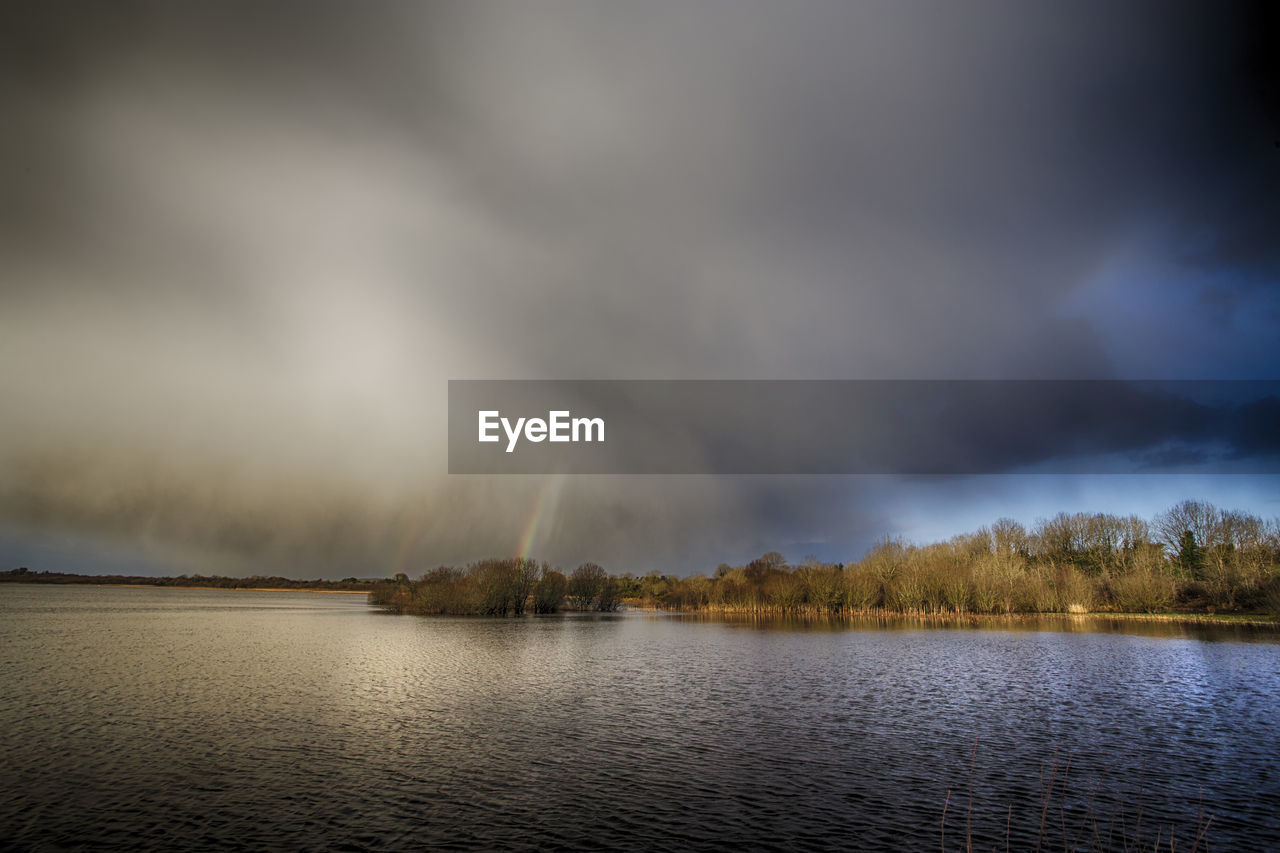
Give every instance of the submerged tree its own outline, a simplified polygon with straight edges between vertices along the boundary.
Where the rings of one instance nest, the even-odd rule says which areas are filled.
[[[607,575],[604,569],[596,563],[587,562],[577,567],[569,577],[568,586],[568,596],[571,606],[579,610],[590,610],[597,606]]]
[[[546,614],[555,613],[564,599],[568,585],[568,580],[564,574],[544,565],[541,578],[535,586],[533,593],[533,612],[537,614]]]
[[[606,575],[600,585],[599,592],[596,602],[595,609],[600,612],[612,612],[617,610],[621,604],[619,592],[620,586],[617,579]]]

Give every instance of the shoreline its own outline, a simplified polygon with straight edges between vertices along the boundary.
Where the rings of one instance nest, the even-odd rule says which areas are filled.
[[[229,587],[186,585],[119,584],[46,584],[50,586],[104,586],[126,588],[172,589],[191,590],[207,590],[237,592],[290,592],[330,594],[368,595],[369,590],[341,590],[298,588],[256,587]]]
[[[347,590],[269,587],[227,587],[202,585],[99,583],[70,583],[9,581],[1,587],[8,584],[32,587],[101,587],[170,590],[207,590],[231,592],[288,592],[332,594],[368,595],[370,590]]]
[[[858,620],[872,620],[965,623],[977,625],[984,623],[1014,623],[1050,619],[1078,622],[1106,620],[1146,623],[1229,626],[1280,631],[1280,617],[1270,617],[1259,614],[1156,613],[1109,612],[1101,611],[1082,613],[1044,612],[979,614],[975,613],[909,613],[887,610],[873,610],[838,613],[828,613],[714,609],[684,610],[626,602],[626,611],[686,617],[724,617],[825,622],[850,622]],[[103,583],[43,583],[18,581],[14,585],[61,587],[102,587],[171,590],[202,590],[232,592],[275,592],[354,595],[369,595],[370,590],[344,590],[274,587],[230,587],[199,585]],[[576,613],[572,610],[560,610],[561,614]]]
[[[1081,622],[1102,620],[1195,625],[1236,626],[1280,631],[1280,618],[1257,614],[1158,613],[1106,612],[1071,613],[1061,612],[994,613],[909,613],[887,610],[874,610],[839,613],[828,613],[734,610],[679,610],[628,603],[627,610],[686,617],[744,617],[764,619],[788,619],[804,621],[852,621],[861,619],[982,624],[986,622],[1016,623],[1047,619]]]

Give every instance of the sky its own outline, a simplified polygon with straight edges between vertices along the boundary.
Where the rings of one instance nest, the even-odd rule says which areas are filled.
[[[885,534],[921,541],[948,537],[1004,516],[1022,521],[1083,510],[1150,515],[1190,497],[1272,518],[1280,514],[1280,476],[1259,474],[712,477],[448,475],[445,436],[448,379],[1277,379],[1280,362],[1280,22],[1267,4],[1159,2],[569,2],[14,2],[0,15],[0,569],[315,577],[376,576],[520,552],[568,566],[591,559],[614,571],[707,571],[771,551],[849,561]]]

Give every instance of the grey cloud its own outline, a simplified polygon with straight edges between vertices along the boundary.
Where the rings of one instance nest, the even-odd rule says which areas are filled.
[[[407,549],[420,561],[464,559],[512,549],[543,490],[541,482],[461,480],[444,476],[444,380],[462,377],[622,378],[1098,377],[1126,372],[1108,359],[1092,318],[1062,311],[1062,301],[1150,218],[1170,215],[1214,233],[1198,262],[1265,268],[1264,227],[1280,194],[1244,179],[1277,159],[1236,156],[1264,109],[1220,94],[1234,85],[1241,29],[1207,4],[734,3],[8,3],[0,15],[0,96],[10,119],[0,143],[0,394],[0,507],[9,522],[161,540],[232,567],[254,560],[389,564]],[[642,548],[678,564],[700,546],[841,537],[875,516],[873,489],[816,483],[623,481],[569,481],[558,488],[560,534],[541,545],[560,559],[631,559]]]

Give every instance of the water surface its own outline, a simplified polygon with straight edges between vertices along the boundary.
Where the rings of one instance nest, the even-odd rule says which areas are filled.
[[[1041,823],[1040,793],[1052,769],[1055,786],[1068,782],[1058,822],[1074,838],[1094,786],[1094,815],[1124,816],[1131,833],[1141,803],[1144,839],[1173,825],[1179,849],[1189,849],[1199,810],[1212,817],[1209,850],[1264,849],[1280,838],[1280,652],[1271,634],[1135,624],[1112,633],[1082,632],[1078,620],[1008,625],[1013,631],[916,624],[794,625],[639,614],[512,619],[416,618],[380,614],[359,595],[3,585],[0,596],[0,840],[17,849],[236,849],[603,848],[939,849],[948,794],[947,847],[959,849],[967,817],[977,844],[1003,847],[1010,804],[1012,847],[1034,847]],[[976,737],[973,812],[964,796]],[[1061,830],[1049,819],[1050,849],[1062,849]]]

